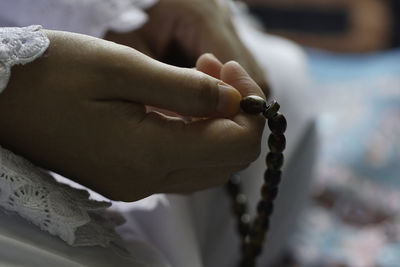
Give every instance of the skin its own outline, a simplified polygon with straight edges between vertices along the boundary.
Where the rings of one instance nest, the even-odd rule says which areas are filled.
[[[225,183],[232,173],[244,168],[259,156],[261,137],[265,122],[261,116],[250,116],[238,111],[240,97],[252,94],[264,97],[260,88],[238,63],[231,61],[223,64],[210,54],[201,55],[197,62],[197,69],[179,68],[159,62],[131,48],[88,36],[64,32],[45,31],[51,42],[49,48],[41,58],[23,66],[13,66],[10,82],[0,97],[0,144],[29,159],[39,166],[59,173],[100,193],[113,200],[134,201],[155,193],[166,192],[185,193],[203,189]],[[177,117],[171,117],[155,111],[146,113],[146,106],[151,106],[187,116],[205,118],[188,123]],[[222,100],[219,90],[220,83],[231,89]],[[223,100],[224,104],[222,109],[217,105]]]
[[[269,96],[270,91],[269,86],[264,73],[248,50],[240,39],[233,25],[229,8],[222,3],[212,0],[160,0],[157,4],[148,10],[149,20],[145,25],[138,30],[126,33],[122,33],[108,32],[105,38],[112,41],[132,47],[160,61],[169,62],[169,60],[178,61],[188,67],[193,67],[197,59],[204,53],[212,53],[223,63],[234,60],[244,67],[244,68],[262,89],[265,95]],[[186,62],[181,62],[183,57]]]

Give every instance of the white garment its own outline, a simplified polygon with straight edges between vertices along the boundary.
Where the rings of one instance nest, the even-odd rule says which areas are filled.
[[[134,203],[113,203],[113,209],[122,213],[128,221],[117,229],[131,255],[130,259],[113,245],[107,248],[94,247],[74,248],[38,230],[17,217],[0,213],[0,264],[14,265],[77,266],[81,265],[92,266],[135,266],[214,267],[234,266],[238,258],[238,242],[233,218],[230,213],[229,203],[222,188],[216,188],[189,196],[155,195]],[[269,71],[268,77],[279,101],[288,120],[286,160],[283,181],[277,201],[268,243],[261,261],[266,264],[271,262],[289,236],[304,200],[315,150],[315,139],[312,134],[312,118],[302,110],[302,105],[307,105],[307,83],[306,64],[303,53],[294,45],[282,39],[265,35],[255,31],[241,20],[237,24],[239,32],[263,67]],[[73,31],[100,36],[113,25],[112,21],[118,21],[115,9],[108,10],[105,17],[102,3],[91,12],[93,0],[80,1],[76,0],[40,0],[34,2],[26,0],[0,0],[0,18],[8,24],[21,26],[39,22],[49,28]],[[266,151],[264,150],[260,158],[251,167],[240,174],[245,179],[245,191],[250,197],[250,204],[254,207],[262,174],[265,167],[264,159]],[[58,18],[76,17],[76,23],[57,25]],[[42,11],[50,7],[55,8],[54,15]],[[20,12],[21,8],[29,8],[29,11]],[[301,103],[296,102],[297,99],[302,99]],[[32,258],[38,261],[36,265]],[[65,8],[67,2],[69,8]]]
[[[147,20],[147,15],[143,10],[155,4],[159,0],[0,0],[0,26],[28,26],[34,24],[42,25],[45,29],[61,30],[85,34],[97,37],[103,37],[107,30],[113,30],[119,32],[125,32],[142,26]]]

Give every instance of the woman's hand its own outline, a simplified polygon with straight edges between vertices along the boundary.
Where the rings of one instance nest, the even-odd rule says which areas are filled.
[[[261,91],[237,63],[230,62],[222,66],[209,55],[202,56],[198,63],[200,71],[170,66],[156,61],[130,48],[106,41],[82,35],[59,32],[47,32],[51,42],[50,47],[41,58],[24,66],[14,67],[9,85],[0,96],[0,144],[26,157],[38,165],[66,176],[114,200],[133,201],[158,192],[189,192],[223,184],[231,174],[244,168],[258,156],[264,120],[257,116],[249,116],[238,112],[241,95],[254,94],[262,95]],[[166,109],[183,115],[209,118],[190,123],[155,112],[146,112],[145,105]],[[231,87],[227,83],[236,87],[240,92]]]
[[[112,41],[130,46],[158,60],[170,63],[174,65],[180,65],[184,64],[188,67],[192,67],[199,56],[205,53],[212,53],[223,62],[234,60],[244,67],[250,75],[263,90],[265,95],[269,96],[269,87],[262,70],[242,42],[236,32],[231,20],[230,10],[224,5],[214,0],[161,0],[157,4],[148,11],[149,17],[149,21],[139,30],[124,34],[109,32],[105,38]]]

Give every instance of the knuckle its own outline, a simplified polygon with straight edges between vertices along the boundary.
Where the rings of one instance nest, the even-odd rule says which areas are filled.
[[[208,110],[213,109],[217,106],[218,98],[218,91],[216,88],[216,84],[214,84],[210,81],[209,77],[205,75],[201,75],[199,78],[198,83],[198,89],[194,91],[196,92],[196,97],[199,101],[196,103],[201,106],[200,108],[204,107]]]

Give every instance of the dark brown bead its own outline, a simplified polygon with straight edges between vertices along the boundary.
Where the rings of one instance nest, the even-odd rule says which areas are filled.
[[[249,232],[251,241],[260,245],[264,245],[263,244],[265,240],[265,228],[260,232]]]
[[[240,185],[241,181],[241,177],[240,176],[235,174],[236,175],[232,175],[229,181],[229,182],[233,184]]]
[[[263,112],[266,108],[267,107],[266,102],[264,99],[258,96],[254,95],[250,95],[250,96],[245,97],[241,100],[240,105],[243,111],[249,114],[259,114]]]
[[[245,204],[241,203],[235,203],[233,209],[234,213],[238,215],[241,215],[246,212],[247,208]]]
[[[250,225],[245,223],[239,223],[238,228],[238,230],[241,236],[245,236],[249,233]]]
[[[268,104],[263,114],[267,119],[270,119],[275,116],[278,112],[280,108],[280,106],[274,99],[272,102]]]
[[[254,267],[255,265],[255,259],[254,261],[253,257],[249,258],[242,259],[239,265],[239,267]]]
[[[262,251],[262,243],[261,245],[259,244],[255,244],[251,247],[253,247],[253,253],[254,257],[256,257],[260,255]]]
[[[247,199],[245,195],[243,194],[238,194],[236,197],[234,205],[234,210],[235,214],[242,216],[247,210]]]
[[[269,138],[268,139],[268,144],[270,151],[276,153],[280,153],[285,149],[286,145],[286,139],[284,135],[282,134],[270,134]]]
[[[267,169],[264,174],[264,179],[265,183],[273,187],[275,187],[279,184],[281,180],[281,176],[282,172],[279,170],[277,170]]]
[[[240,191],[240,187],[236,184],[235,184],[230,181],[226,184],[226,189],[231,196],[236,196]]]
[[[238,221],[238,228],[239,232],[243,237],[247,236],[250,230],[250,215],[246,213],[242,214],[244,215],[241,215]]]
[[[276,170],[280,170],[283,164],[284,158],[282,153],[268,153],[267,156],[266,160],[267,166],[269,169]]]
[[[261,193],[264,200],[274,200],[276,197],[278,193],[278,188],[273,186],[267,185],[264,184],[261,190]]]
[[[244,253],[245,258],[249,259],[253,259],[261,253],[262,249],[262,245],[258,244],[253,241],[249,241],[251,242],[246,243],[242,250],[243,250],[243,255]]]
[[[251,235],[260,234],[264,234],[265,230],[267,230],[269,227],[269,216],[266,216],[262,214],[260,214],[255,220],[253,224],[253,226],[251,230]]]
[[[287,126],[287,122],[285,117],[280,113],[278,112],[275,116],[269,119],[268,120],[268,125],[273,134],[283,134],[286,130]]]
[[[272,214],[273,210],[273,206],[272,201],[262,200],[258,203],[257,207],[257,211],[259,215],[260,214],[268,217],[269,216]]]

